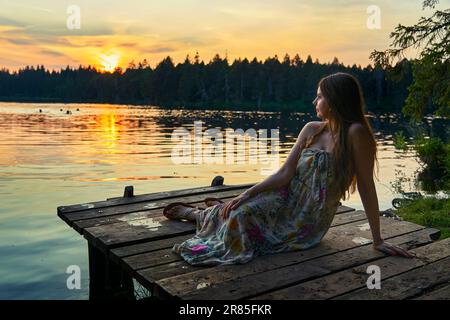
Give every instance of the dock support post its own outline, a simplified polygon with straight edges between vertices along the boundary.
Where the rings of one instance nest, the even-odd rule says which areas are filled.
[[[124,193],[123,197],[125,198],[129,198],[134,196],[134,187],[132,186],[126,186],[124,190]]]
[[[92,244],[88,243],[89,261],[89,300],[111,300],[115,299],[134,300],[134,286],[133,281],[130,275],[126,273],[118,266],[107,258],[105,253],[96,248]]]
[[[222,176],[215,176],[211,183],[212,188],[214,186],[219,186],[223,185],[224,179]]]

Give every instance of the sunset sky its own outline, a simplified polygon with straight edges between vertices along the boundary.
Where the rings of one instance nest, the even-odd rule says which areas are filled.
[[[130,0],[126,1],[48,0],[31,1],[17,0],[0,0],[0,67],[15,70],[26,65],[42,64],[48,68],[53,69],[68,65],[75,66],[88,64],[105,69],[117,66],[126,67],[131,60],[137,62],[146,58],[152,67],[169,54],[176,62],[182,62],[188,53],[192,58],[198,50],[201,59],[207,62],[218,52],[222,57],[227,53],[230,60],[241,57],[264,59],[276,54],[281,58],[287,53],[293,57],[297,52],[304,60],[310,54],[321,62],[330,62],[335,56],[346,65],[356,63],[364,66],[370,63],[369,54],[374,49],[385,49],[390,43],[389,34],[398,23],[408,25],[413,24],[422,16],[430,16],[431,10],[422,11],[422,0],[375,0],[371,1],[353,0],[316,0],[312,1],[292,0],[230,0],[226,1],[210,0]],[[69,16],[66,9],[71,5],[78,5],[81,11],[81,29],[68,30],[66,23]],[[366,10],[371,5],[378,5],[381,11],[381,29],[368,29],[365,23],[370,15]],[[449,8],[450,0],[441,0],[438,8]]]

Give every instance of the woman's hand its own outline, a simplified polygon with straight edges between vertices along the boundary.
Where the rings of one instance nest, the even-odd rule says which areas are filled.
[[[221,210],[222,217],[223,219],[227,219],[230,211],[236,209],[244,202],[251,198],[252,196],[247,190],[238,196],[234,198],[229,202],[225,204],[225,205]]]
[[[384,241],[379,242],[381,243],[374,243],[373,245],[374,249],[389,254],[387,255],[396,256],[401,256],[409,258],[413,258],[415,256],[406,250],[398,246],[388,243]]]

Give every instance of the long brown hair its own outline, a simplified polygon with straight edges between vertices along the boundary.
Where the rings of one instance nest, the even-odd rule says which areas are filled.
[[[348,131],[350,126],[354,123],[359,123],[365,127],[370,134],[372,147],[373,147],[375,156],[374,161],[378,166],[376,152],[376,143],[371,126],[364,115],[365,105],[363,94],[359,80],[350,74],[340,72],[325,77],[320,80],[318,85],[322,94],[330,109],[329,116],[328,127],[334,139],[334,160],[336,185],[343,199],[344,199],[356,190],[356,180],[355,165],[350,144],[348,140]]]

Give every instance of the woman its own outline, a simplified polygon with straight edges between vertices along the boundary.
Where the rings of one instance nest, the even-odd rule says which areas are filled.
[[[347,194],[355,191],[357,185],[370,226],[374,248],[390,255],[413,257],[410,253],[399,247],[386,242],[381,238],[378,202],[373,179],[374,165],[376,161],[376,144],[371,128],[364,115],[364,101],[360,84],[356,78],[347,73],[336,73],[321,79],[318,86],[317,96],[313,102],[317,115],[322,121],[307,123],[301,131],[286,161],[278,171],[225,204],[218,202],[203,210],[181,205],[169,205],[163,212],[168,219],[184,219],[195,221],[197,225],[197,233],[194,237],[174,246],[173,250],[178,253],[191,265],[205,265],[246,263],[256,256],[280,252],[306,249],[317,245],[329,229],[341,198],[345,199]]]

